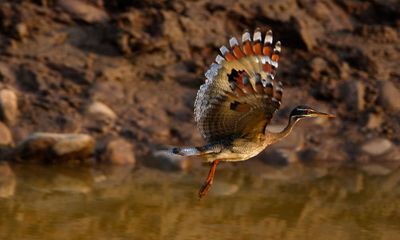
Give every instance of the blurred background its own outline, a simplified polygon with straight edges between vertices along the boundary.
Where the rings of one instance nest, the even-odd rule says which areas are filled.
[[[0,189],[0,238],[9,239],[133,239],[267,239],[398,239],[400,226],[400,149],[400,3],[396,0],[262,0],[137,1],[115,0],[2,0],[0,4]],[[193,121],[193,105],[197,90],[204,81],[204,73],[217,55],[219,47],[226,44],[231,36],[240,37],[245,28],[252,31],[257,27],[273,30],[275,39],[282,41],[283,49],[277,76],[284,84],[284,94],[281,109],[274,117],[270,130],[282,129],[293,106],[305,104],[337,116],[334,120],[303,121],[286,140],[272,146],[251,161],[219,166],[214,187],[206,201],[198,201],[196,193],[209,169],[198,160],[176,158],[159,150],[173,146],[203,145],[203,141]]]

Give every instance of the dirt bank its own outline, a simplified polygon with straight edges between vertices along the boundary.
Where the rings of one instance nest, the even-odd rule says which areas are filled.
[[[400,42],[400,4],[396,1],[304,1],[300,0],[260,1],[251,0],[229,1],[162,1],[134,2],[124,1],[34,0],[28,1],[1,1],[0,6],[0,79],[0,102],[3,96],[0,133],[10,140],[0,142],[6,159],[16,157],[10,152],[34,132],[71,133],[85,133],[94,139],[92,160],[134,163],[137,158],[140,164],[152,166],[155,160],[144,160],[157,149],[170,145],[199,145],[203,143],[194,123],[192,111],[196,91],[204,80],[203,73],[212,62],[220,46],[227,43],[228,37],[240,35],[244,29],[273,29],[275,36],[283,42],[283,54],[277,77],[284,83],[285,89],[282,108],[274,121],[274,128],[284,124],[291,108],[302,103],[334,113],[339,117],[333,121],[318,121],[302,124],[290,139],[261,155],[260,159],[280,159],[285,162],[317,160],[336,161],[372,161],[399,160],[400,128]],[[137,157],[123,158],[123,154],[111,154],[115,149]],[[114,156],[117,160],[104,159],[104,156]]]

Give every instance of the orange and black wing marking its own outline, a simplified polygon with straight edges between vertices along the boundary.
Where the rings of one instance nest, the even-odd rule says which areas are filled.
[[[215,61],[205,75],[207,79],[198,92],[195,103],[195,120],[204,138],[209,142],[222,140],[229,137],[250,137],[255,134],[263,133],[267,124],[269,123],[274,113],[280,106],[282,95],[282,84],[274,80],[281,49],[281,45],[279,41],[273,46],[272,31],[268,31],[263,39],[260,31],[256,29],[252,40],[249,32],[243,33],[241,44],[234,37],[230,39],[230,49],[224,46],[220,48],[221,54],[216,57]]]

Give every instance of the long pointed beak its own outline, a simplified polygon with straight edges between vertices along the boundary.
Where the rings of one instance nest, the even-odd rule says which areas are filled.
[[[337,116],[330,114],[316,111],[312,113],[311,116],[314,117],[319,117],[330,118],[334,118]]]

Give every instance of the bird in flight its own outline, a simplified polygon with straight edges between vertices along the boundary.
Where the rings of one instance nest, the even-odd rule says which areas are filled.
[[[301,119],[315,117],[333,117],[333,115],[317,111],[307,106],[298,106],[291,111],[287,125],[282,131],[277,133],[270,132],[265,128],[270,122],[274,114],[280,107],[283,94],[282,82],[274,80],[281,51],[281,41],[273,42],[273,35],[271,30],[267,31],[264,37],[260,30],[256,29],[252,37],[248,31],[243,32],[241,43],[233,36],[229,41],[230,49],[223,45],[220,49],[221,54],[216,56],[215,61],[205,73],[206,80],[197,93],[194,106],[194,118],[199,130],[206,142],[205,146],[173,148],[172,153],[184,156],[200,156],[212,165],[207,178],[199,192],[200,198],[206,195],[212,185],[217,165],[224,161],[230,162],[246,160],[258,154],[268,146],[284,138],[290,133],[297,122]]]

